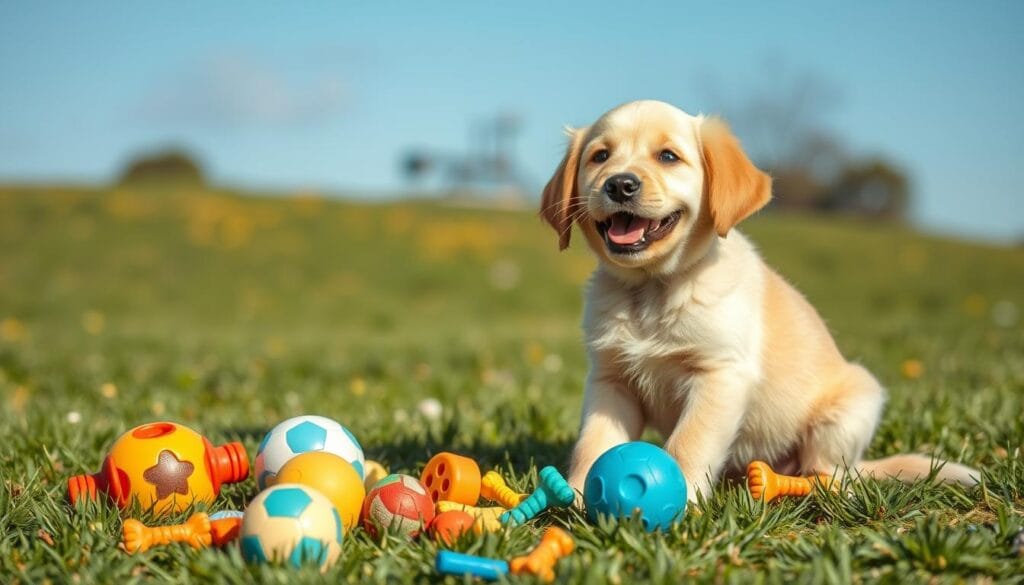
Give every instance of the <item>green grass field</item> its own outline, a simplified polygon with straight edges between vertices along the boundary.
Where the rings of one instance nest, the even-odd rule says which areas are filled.
[[[594,263],[582,246],[557,254],[554,235],[530,213],[456,209],[426,202],[372,205],[336,202],[302,194],[287,198],[243,197],[229,193],[154,193],[53,188],[2,188],[0,206],[0,582],[133,582],[153,578],[173,582],[433,582],[433,542],[371,541],[361,530],[345,537],[342,559],[329,573],[246,566],[235,549],[195,551],[175,545],[132,557],[118,550],[120,517],[107,506],[68,507],[64,499],[67,476],[97,469],[111,440],[130,427],[160,418],[185,422],[217,442],[242,440],[252,456],[264,431],[287,416],[315,412],[339,419],[358,436],[368,456],[396,471],[415,474],[436,451],[451,450],[474,457],[484,470],[498,468],[520,489],[531,488],[538,468],[552,463],[564,471],[575,434],[586,366],[579,327],[581,288]],[[557,567],[560,581],[578,583],[948,581],[1024,582],[1024,559],[1011,544],[1024,522],[1024,250],[986,247],[923,236],[897,227],[852,221],[765,215],[745,226],[768,260],[799,287],[824,316],[846,355],[867,365],[891,390],[887,411],[868,456],[917,451],[968,463],[984,470],[984,485],[976,489],[863,481],[843,495],[826,494],[766,506],[751,500],[742,485],[723,485],[668,534],[645,534],[633,523],[588,525],[576,511],[553,514],[532,525],[460,544],[460,550],[506,557],[531,548],[547,522],[569,526],[579,549]],[[227,489],[212,509],[241,509],[256,490],[253,479]],[[444,405],[441,417],[429,417],[419,406],[430,397]]]

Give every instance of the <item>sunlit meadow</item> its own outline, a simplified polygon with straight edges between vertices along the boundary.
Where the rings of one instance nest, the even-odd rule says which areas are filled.
[[[576,427],[586,365],[579,326],[583,286],[594,262],[580,244],[559,255],[554,235],[530,212],[455,208],[438,202],[346,203],[306,192],[251,196],[220,191],[40,188],[0,188],[0,476],[0,582],[126,582],[155,578],[175,582],[434,582],[435,543],[390,539],[377,544],[360,531],[345,536],[341,561],[323,578],[314,571],[245,566],[236,550],[201,550],[172,546],[130,557],[117,548],[121,521],[107,506],[72,509],[63,500],[66,477],[97,470],[109,442],[129,427],[159,418],[193,425],[215,441],[242,440],[252,455],[263,433],[277,421],[296,414],[317,413],[337,418],[357,434],[368,456],[396,471],[415,474],[434,452],[452,449],[502,471],[516,488],[530,489],[541,465],[565,467]],[[554,514],[509,534],[461,541],[459,550],[508,558],[531,547],[546,523],[568,526],[579,549],[557,567],[559,581],[576,583],[783,582],[1022,580],[1024,557],[1015,541],[1024,525],[1024,250],[981,246],[928,237],[889,224],[764,214],[745,228],[768,260],[801,289],[823,315],[845,354],[867,365],[891,390],[888,409],[869,456],[919,450],[982,468],[985,485],[975,489],[865,481],[847,492],[764,506],[751,500],[741,485],[724,485],[669,533],[648,535],[632,523],[589,525],[577,511]],[[256,491],[253,479],[228,488],[211,509],[240,509]]]

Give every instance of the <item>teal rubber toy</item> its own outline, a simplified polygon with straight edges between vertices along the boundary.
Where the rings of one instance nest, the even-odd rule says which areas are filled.
[[[515,526],[524,523],[549,508],[571,506],[575,499],[575,493],[563,476],[552,465],[541,469],[538,477],[539,483],[535,491],[514,508],[502,514],[499,518],[501,522]]]

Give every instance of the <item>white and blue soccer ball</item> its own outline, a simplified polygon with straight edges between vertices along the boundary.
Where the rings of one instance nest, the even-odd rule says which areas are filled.
[[[260,489],[264,489],[271,483],[282,466],[293,457],[306,452],[322,451],[336,455],[348,461],[363,479],[365,459],[362,448],[352,433],[338,422],[322,416],[308,415],[290,418],[280,423],[267,433],[260,444],[256,456],[254,465],[257,482]]]
[[[241,526],[239,544],[243,558],[250,563],[289,563],[297,568],[310,563],[319,566],[322,571],[327,569],[339,558],[343,536],[343,526],[339,514],[328,498],[315,489],[303,485],[283,483],[265,490],[256,496],[245,510]]]

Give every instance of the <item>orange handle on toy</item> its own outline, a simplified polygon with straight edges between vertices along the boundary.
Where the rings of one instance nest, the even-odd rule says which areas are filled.
[[[175,542],[184,542],[197,549],[207,547],[212,543],[211,528],[211,522],[208,515],[200,512],[192,515],[184,524],[165,526],[150,527],[135,519],[128,519],[123,522],[122,541],[125,550],[130,553],[143,552],[155,546],[163,545]]]
[[[539,577],[546,582],[554,581],[554,567],[559,559],[571,553],[575,548],[574,540],[568,533],[558,527],[550,527],[545,532],[540,543],[531,551],[527,555],[514,558],[508,563],[512,574],[527,574]]]

